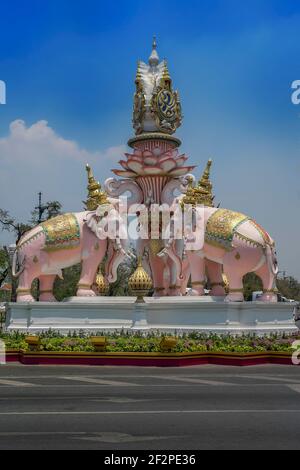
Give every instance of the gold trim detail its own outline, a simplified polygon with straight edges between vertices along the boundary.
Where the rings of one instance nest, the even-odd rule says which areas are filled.
[[[242,213],[240,213],[225,209],[219,209],[212,214],[208,220],[206,228],[205,238],[205,242],[209,244],[214,245],[229,251],[232,249],[232,244],[233,238],[239,225],[250,219]]]
[[[80,243],[80,230],[79,225],[77,219],[75,215],[71,213],[68,214],[60,215],[42,223],[41,226],[45,235],[45,246],[44,251],[56,251],[68,248],[77,248]]]
[[[196,282],[191,282],[191,285],[196,287],[197,286],[205,286],[205,281],[194,281]]]
[[[150,140],[163,140],[167,141],[171,143],[176,147],[178,147],[181,145],[181,141],[178,138],[165,134],[153,132],[154,133],[144,133],[133,138],[129,139],[128,144],[129,147],[134,148],[136,143],[145,141]]]
[[[91,285],[89,284],[90,285],[86,284],[78,284],[77,287],[78,289],[89,290],[91,289]]]

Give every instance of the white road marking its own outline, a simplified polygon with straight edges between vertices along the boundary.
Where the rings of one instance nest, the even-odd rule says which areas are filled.
[[[164,376],[166,377],[161,377],[164,379],[178,381],[189,383],[199,384],[215,386],[237,386],[238,384],[231,383],[227,382],[217,381],[207,380],[196,378],[185,377],[171,376]]]
[[[298,393],[300,393],[300,384],[291,384],[286,386],[289,386],[287,387],[294,391]]]
[[[35,385],[30,383],[22,382],[14,380],[0,379],[0,385],[10,386],[19,387],[34,387]]]
[[[300,409],[271,409],[267,410],[263,409],[254,409],[252,410],[248,409],[234,410],[230,409],[220,410],[213,409],[215,410],[143,410],[121,411],[111,411],[113,410],[105,411],[45,411],[11,412],[0,412],[0,416],[47,416],[68,415],[72,415],[76,416],[81,415],[131,415],[166,414],[240,414],[285,414],[283,413],[291,414],[300,413]]]
[[[276,381],[288,383],[296,383],[300,384],[300,379],[286,378],[275,376],[269,376],[255,375],[251,375],[247,376],[245,375],[242,377],[247,378],[253,378],[263,380],[272,381]]]
[[[119,386],[139,386],[138,384],[132,383],[123,382],[107,380],[98,378],[94,378],[77,376],[61,376],[56,378],[60,379],[71,380],[76,381],[102,385]]]

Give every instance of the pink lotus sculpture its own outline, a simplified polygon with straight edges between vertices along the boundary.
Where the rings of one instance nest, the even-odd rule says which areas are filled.
[[[123,168],[123,170],[116,170],[118,169],[111,170],[118,176],[128,178],[136,178],[142,176],[167,176],[171,178],[175,178],[186,175],[196,167],[194,166],[183,166],[188,157],[183,154],[178,156],[178,149],[172,149],[164,152],[160,147],[155,147],[152,151],[148,150],[134,149],[133,154],[125,154],[127,161],[122,160],[118,161]]]

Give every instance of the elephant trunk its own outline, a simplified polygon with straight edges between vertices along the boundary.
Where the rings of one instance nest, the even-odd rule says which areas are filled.
[[[275,276],[278,274],[278,266],[275,251],[274,247],[271,247],[268,243],[266,246],[266,255],[268,266],[271,273]]]
[[[15,278],[17,278],[21,275],[25,268],[25,261],[26,257],[24,256],[23,260],[20,267],[19,271],[16,272],[16,268],[18,261],[18,249],[16,249],[13,256],[12,269],[12,276]]]
[[[117,247],[112,249],[112,253],[111,257],[108,262],[107,267],[107,279],[109,283],[114,283],[117,279],[117,271],[120,264],[124,259],[126,255],[126,251],[124,250],[122,246],[117,244]]]
[[[183,265],[182,260],[178,254],[177,253],[175,247],[175,242],[174,241],[170,242],[169,242],[167,246],[157,255],[161,257],[167,255],[172,259],[175,264],[177,271],[180,275],[178,276],[180,280],[183,280]]]

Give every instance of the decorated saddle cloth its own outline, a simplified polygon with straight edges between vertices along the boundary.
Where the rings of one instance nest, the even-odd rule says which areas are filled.
[[[60,215],[42,223],[41,225],[46,239],[44,251],[55,251],[65,249],[70,249],[78,247],[80,243],[80,228],[77,220],[74,214],[63,214],[65,215]]]
[[[205,238],[205,242],[209,244],[223,249],[230,250],[232,249],[232,243],[234,235],[239,225],[250,219],[243,214],[229,210],[225,209],[219,209],[212,214],[208,220],[206,228]]]

